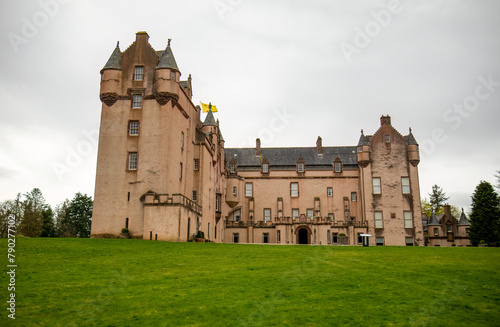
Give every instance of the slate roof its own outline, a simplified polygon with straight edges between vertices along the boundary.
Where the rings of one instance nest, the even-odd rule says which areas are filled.
[[[369,139],[365,136],[363,132],[362,131],[358,144],[358,146],[369,146],[370,144],[370,143]]]
[[[122,55],[119,46],[119,42],[117,42],[117,44],[115,48],[107,62],[103,68],[103,70],[106,69],[121,69],[121,59]]]
[[[431,214],[431,218],[430,221],[427,225],[427,226],[436,225],[440,225],[440,224],[434,212]]]
[[[204,122],[202,125],[203,126],[217,126],[217,124],[215,120],[211,108],[208,112]]]
[[[467,218],[464,212],[463,208],[462,207],[462,211],[458,225],[470,225],[470,223]]]
[[[163,52],[159,51],[157,53],[160,59],[156,68],[157,69],[167,68],[173,70],[180,72],[180,71],[175,60],[173,53],[170,46],[168,45],[166,49]]]
[[[410,128],[409,135],[405,136],[407,146],[408,145],[418,145],[418,144],[411,131],[411,129]]]
[[[323,155],[319,155],[316,147],[279,148],[261,148],[261,156],[256,157],[256,148],[226,148],[225,153],[227,166],[230,160],[234,158],[237,162],[238,170],[251,170],[256,168],[260,169],[262,159],[266,158],[269,162],[270,167],[282,169],[296,169],[296,163],[299,158],[303,159],[307,169],[332,169],[334,160],[339,157],[342,162],[344,169],[358,169],[356,147],[349,146],[343,147],[323,147]]]

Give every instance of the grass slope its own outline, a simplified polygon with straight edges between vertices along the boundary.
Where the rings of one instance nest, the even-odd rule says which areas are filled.
[[[16,292],[17,306],[15,326],[245,326],[249,325],[282,326],[493,326],[500,324],[500,249],[490,248],[357,247],[239,245],[233,244],[173,243],[133,240],[61,239],[18,239],[16,249],[17,269]],[[8,323],[6,307],[8,275],[3,272],[0,279],[4,306],[0,326]],[[2,249],[7,253],[7,241],[1,240]]]

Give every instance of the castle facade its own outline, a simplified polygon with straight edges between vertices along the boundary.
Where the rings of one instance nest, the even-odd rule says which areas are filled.
[[[210,109],[202,122],[200,107],[193,104],[191,75],[183,81],[169,42],[165,50],[157,51],[149,44],[147,32],[138,32],[134,43],[122,52],[118,45],[102,70],[100,97],[102,105],[92,228],[91,237],[119,237],[122,228],[128,228],[132,237],[152,240],[189,241],[201,230],[206,240],[216,242],[245,243],[360,245],[364,242],[374,245],[424,245],[418,171],[419,157],[418,144],[410,130],[408,135],[402,135],[393,127],[389,116],[381,116],[379,129],[371,135],[361,134],[357,145],[336,147],[323,146],[321,136],[312,147],[265,148],[257,138],[255,148],[225,148],[219,124]]]

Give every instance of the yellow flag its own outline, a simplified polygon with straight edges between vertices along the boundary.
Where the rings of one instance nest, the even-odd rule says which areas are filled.
[[[202,107],[202,111],[203,113],[207,113],[209,110],[209,105],[204,103],[201,103]],[[218,111],[215,105],[212,105],[211,110],[212,108],[212,112],[218,112]]]

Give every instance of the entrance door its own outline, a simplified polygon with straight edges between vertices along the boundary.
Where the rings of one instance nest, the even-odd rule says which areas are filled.
[[[305,228],[303,228],[298,231],[298,244],[309,244],[309,235],[308,230]]]

